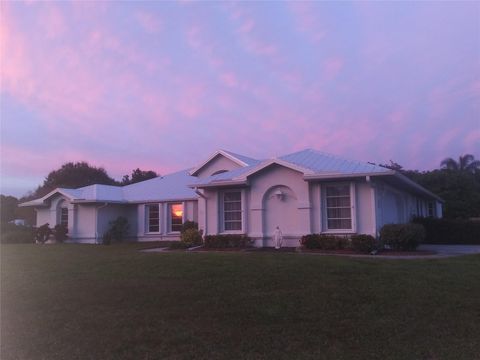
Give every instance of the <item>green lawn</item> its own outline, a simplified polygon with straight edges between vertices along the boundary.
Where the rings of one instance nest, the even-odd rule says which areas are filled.
[[[427,260],[391,260],[330,257],[306,254],[238,253],[140,253],[138,244],[112,246],[66,245],[1,245],[1,359],[224,359],[480,359],[480,256]]]

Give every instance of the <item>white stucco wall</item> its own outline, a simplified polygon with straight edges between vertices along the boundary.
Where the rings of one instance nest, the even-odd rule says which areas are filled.
[[[48,223],[50,224],[51,218],[51,212],[50,208],[37,208],[36,211],[36,227],[38,227]]]
[[[106,206],[101,204],[97,204],[97,238],[101,241],[103,235],[110,227],[110,222],[115,220],[117,217],[121,216],[126,218],[129,225],[129,229],[128,238],[136,237],[137,229],[136,205],[116,204],[107,204]]]
[[[285,246],[298,246],[300,237],[304,234],[310,232],[310,207],[309,184],[303,180],[303,173],[278,165],[274,164],[251,176],[250,181],[251,186],[247,193],[250,209],[247,213],[247,234],[254,238],[263,238],[263,246],[273,246],[272,236],[276,226],[280,228],[284,237]],[[282,192],[281,199],[275,193]],[[259,240],[256,245],[261,245]]]
[[[200,228],[206,229],[206,234],[217,234],[222,232],[220,208],[221,195],[224,190],[242,190],[242,213],[243,229],[237,233],[244,233],[255,239],[257,246],[271,246],[271,238],[273,231],[278,224],[284,235],[286,245],[297,246],[299,238],[304,234],[309,232],[310,226],[310,217],[309,184],[303,180],[303,175],[296,171],[275,164],[249,177],[250,187],[240,187],[212,189],[204,189],[203,193],[207,199],[199,199],[199,224]],[[279,189],[284,195],[281,200],[273,194]]]
[[[95,243],[96,239],[95,223],[96,223],[96,204],[76,204],[75,219],[76,223],[74,227],[76,229],[74,233],[69,235],[71,241],[76,242],[80,242]]]
[[[241,167],[240,165],[220,154],[219,154],[201,169],[196,175],[197,177],[201,178],[210,176],[216,172],[221,170],[225,170],[229,171]]]

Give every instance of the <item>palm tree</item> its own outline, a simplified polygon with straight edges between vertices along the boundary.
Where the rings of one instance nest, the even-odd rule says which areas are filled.
[[[469,154],[464,155],[459,157],[458,162],[452,158],[448,158],[444,159],[441,163],[441,167],[444,169],[460,171],[465,171],[474,172],[480,169],[480,161],[475,159],[473,155]]]

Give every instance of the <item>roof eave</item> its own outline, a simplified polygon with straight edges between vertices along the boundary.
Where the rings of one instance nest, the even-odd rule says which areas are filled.
[[[220,187],[228,186],[243,185],[248,185],[248,181],[246,180],[229,180],[227,181],[219,181],[202,184],[195,184],[187,185],[191,188],[201,188]]]
[[[195,168],[191,171],[189,173],[190,176],[195,176],[195,174],[216,157],[216,156],[221,155],[227,158],[241,166],[244,167],[248,166],[248,164],[241,160],[226,152],[222,150],[217,150],[205,161],[200,165]]]
[[[353,173],[342,173],[312,174],[308,174],[304,175],[304,180],[308,181],[317,180],[326,180],[342,178],[353,178],[357,177],[376,176],[383,176],[394,175],[396,171],[390,170],[392,171],[378,172]]]
[[[445,203],[445,200],[433,193],[428,190],[422,186],[410,179],[404,175],[396,171],[395,171],[394,175],[396,178],[401,180],[408,185],[411,186],[426,195],[433,198],[442,203]]]

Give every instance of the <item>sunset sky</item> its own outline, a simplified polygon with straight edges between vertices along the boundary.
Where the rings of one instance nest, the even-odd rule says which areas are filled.
[[[2,1],[0,26],[1,146],[1,193],[18,196],[36,188],[50,171],[69,161],[86,161],[95,166],[102,166],[117,180],[137,167],[162,174],[194,166],[220,148],[257,158],[269,158],[310,147],[356,160],[386,163],[391,159],[410,169],[428,170],[438,167],[441,159],[471,153],[480,159],[480,2],[188,2],[64,2]]]

